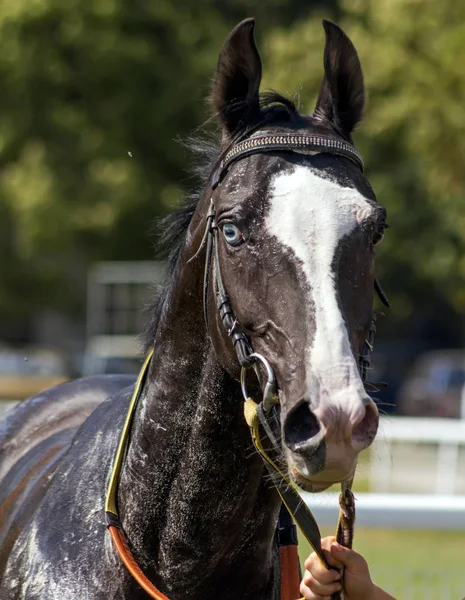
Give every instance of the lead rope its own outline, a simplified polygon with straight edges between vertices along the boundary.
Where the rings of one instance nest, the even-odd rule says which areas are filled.
[[[254,446],[262,457],[282,502],[297,524],[302,533],[326,568],[331,568],[327,562],[321,547],[321,534],[312,513],[303,500],[296,484],[281,469],[265,450],[260,433],[260,425],[272,446],[279,453],[280,443],[273,431],[270,421],[273,405],[279,404],[279,399],[271,391],[274,385],[274,374],[267,360],[259,354],[255,353],[248,358],[260,361],[267,370],[267,383],[265,389],[263,402],[257,404],[247,393],[245,382],[246,368],[241,370],[241,385],[244,398],[244,416],[250,428]],[[339,497],[339,515],[336,533],[336,539],[339,544],[348,548],[352,548],[354,535],[355,517],[355,499],[351,489],[353,480],[342,483]],[[374,313],[367,337],[360,356],[359,366],[362,379],[365,384],[376,330],[376,314]],[[288,575],[286,579],[288,590],[281,590],[282,600],[290,600],[289,591],[295,589],[295,584]],[[343,590],[332,595],[332,600],[343,600],[345,596]],[[300,577],[299,570],[294,568],[294,579],[298,581],[297,590],[299,589]],[[379,389],[384,384],[368,384],[375,389]],[[294,549],[295,558],[294,563],[298,562],[296,545]]]
[[[298,526],[302,533],[326,568],[331,568],[327,562],[321,547],[321,534],[312,513],[303,500],[297,486],[288,476],[283,473],[276,463],[265,450],[260,435],[260,424],[273,448],[279,451],[280,443],[276,438],[270,423],[270,416],[274,405],[279,404],[279,399],[271,391],[274,384],[274,374],[267,360],[262,356],[256,353],[248,357],[260,361],[266,367],[268,378],[263,401],[259,404],[255,403],[253,399],[248,396],[245,385],[246,367],[241,370],[241,385],[244,398],[244,416],[250,428],[253,442],[255,447],[263,459],[278,493],[282,501]],[[336,533],[336,541],[343,546],[351,549],[353,545],[355,521],[355,499],[352,489],[353,479],[341,484],[341,492],[339,496],[339,515]],[[364,383],[375,389],[381,389],[385,384],[375,384],[366,382],[376,330],[376,313],[374,313],[367,337],[360,355],[359,366],[361,376]],[[332,595],[332,600],[343,600],[345,595],[343,590]],[[384,293],[379,294],[381,300],[387,299]],[[292,590],[295,586],[289,582],[289,586]],[[378,283],[377,287],[382,291]],[[299,574],[297,570],[297,579]]]
[[[261,419],[259,415],[261,406],[248,396],[244,403],[244,416],[250,428],[253,442],[255,447],[263,459],[268,470],[272,477],[273,483],[284,505],[293,518],[305,538],[326,568],[331,569],[321,547],[321,533],[317,523],[311,511],[302,498],[296,485],[279,467],[264,448],[260,432]],[[352,547],[355,519],[355,499],[351,490],[352,480],[342,485],[342,490],[339,498],[340,510],[336,535],[337,542],[348,548]],[[333,600],[342,600],[344,597],[340,591],[332,595]],[[296,574],[298,579],[297,590],[299,589],[300,579],[298,570]],[[288,582],[289,587],[294,588],[293,582]],[[282,600],[284,600],[282,591]]]

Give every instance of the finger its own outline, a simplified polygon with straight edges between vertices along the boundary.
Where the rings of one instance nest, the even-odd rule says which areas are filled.
[[[336,568],[337,570],[341,570],[344,565],[340,562],[332,555],[331,550],[332,545],[337,542],[335,536],[328,536],[321,539],[321,546],[326,560],[329,565]]]
[[[336,538],[333,536],[328,536],[321,539],[321,546],[324,555],[326,559],[331,555],[331,545],[336,542]],[[312,552],[305,562],[305,567],[310,570],[312,565],[315,568],[320,567],[325,568],[321,561],[315,552]]]
[[[330,551],[331,547],[332,544],[336,542],[336,537],[334,536],[327,536],[321,539],[321,546],[323,550],[325,550]]]
[[[323,584],[314,578],[310,572],[306,572],[303,579],[302,584],[311,591],[314,597],[330,598],[332,594],[341,589],[341,585],[339,582],[335,582],[328,584]]]
[[[327,562],[330,567],[332,567],[331,571],[337,570],[335,571],[338,572],[343,568],[344,564],[339,560],[337,558],[332,552],[333,551],[328,551],[324,550],[324,554]]]
[[[320,574],[319,572],[317,575],[311,571],[305,570],[303,578],[303,581],[308,585],[311,579],[315,579],[317,581],[321,584],[326,585],[332,584],[341,580],[341,572],[334,570],[325,570]]]
[[[331,556],[336,562],[340,563],[353,573],[366,573],[368,569],[367,563],[363,557],[352,549],[346,548],[335,542],[331,546]]]
[[[300,592],[304,598],[306,600],[328,600],[328,597],[326,596],[315,595],[309,587],[307,586],[302,582],[300,586]]]
[[[339,571],[334,569],[327,569],[316,554],[312,553],[305,562],[306,573],[311,573],[312,576],[320,582],[324,584],[329,584],[339,580],[341,576]],[[328,552],[328,558],[331,558],[331,556]]]

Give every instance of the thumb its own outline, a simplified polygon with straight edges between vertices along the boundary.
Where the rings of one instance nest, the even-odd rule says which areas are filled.
[[[331,554],[334,558],[345,566],[350,572],[357,573],[366,572],[368,568],[365,559],[359,554],[353,550],[345,547],[336,542],[332,542],[330,550]]]

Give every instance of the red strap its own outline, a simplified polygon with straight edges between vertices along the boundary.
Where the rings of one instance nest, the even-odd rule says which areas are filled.
[[[127,544],[122,531],[111,524],[108,528],[116,548],[121,559],[130,573],[143,589],[148,593],[150,597],[156,600],[170,600],[162,593],[148,580],[135,560]]]
[[[300,585],[299,557],[298,557],[297,546],[293,545],[280,546],[280,564],[281,590],[281,600],[296,600],[301,597],[299,591]]]
[[[300,583],[299,560],[297,550],[297,546],[294,545],[280,546],[280,554],[281,600],[296,600],[300,597],[299,592]],[[118,553],[123,563],[134,578],[144,590],[148,593],[150,597],[156,600],[170,600],[152,584],[144,574],[134,558],[128,546],[123,533],[119,528],[113,525],[109,525],[108,528]]]

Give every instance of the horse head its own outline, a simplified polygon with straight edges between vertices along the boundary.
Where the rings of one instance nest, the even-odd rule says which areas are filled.
[[[212,299],[218,269],[236,319],[254,351],[266,357],[274,371],[279,391],[282,445],[289,473],[302,488],[318,492],[336,482],[348,480],[353,476],[359,452],[372,443],[378,428],[378,412],[360,377],[358,361],[372,318],[375,246],[382,240],[386,216],[356,159],[330,151],[272,150],[242,153],[239,160],[228,160],[240,143],[245,150],[260,137],[275,140],[292,135],[334,140],[337,146],[352,147],[352,131],[362,116],[364,104],[363,75],[355,47],[341,29],[325,21],[326,41],[324,53],[324,75],[314,112],[309,116],[300,114],[291,102],[278,95],[259,95],[262,65],[253,37],[254,22],[250,19],[239,24],[228,37],[221,52],[212,91],[212,102],[222,126],[221,156],[211,174],[209,185],[191,224],[189,239],[193,248],[199,245],[209,204],[213,207],[218,236],[217,251],[218,266],[206,272],[210,281],[206,311],[210,336],[221,364],[233,377],[238,378],[238,359]]]

